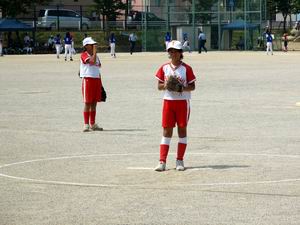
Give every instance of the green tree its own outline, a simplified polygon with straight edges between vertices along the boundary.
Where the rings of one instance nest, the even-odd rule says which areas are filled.
[[[122,15],[121,11],[126,9],[127,6],[126,3],[123,3],[122,0],[94,0],[95,4],[95,6],[94,7],[98,15],[102,15],[102,21],[116,20],[116,18],[120,15]]]
[[[8,17],[12,17],[13,18],[22,13],[27,13],[27,10],[31,8],[35,5],[40,5],[48,3],[52,1],[53,0],[1,0],[0,3],[0,8],[2,9],[2,13],[4,18]]]
[[[298,14],[299,12],[300,14],[300,0],[294,0],[293,2],[293,6],[292,13]]]
[[[272,4],[272,6],[276,8],[276,13],[281,13],[283,17],[284,21],[283,22],[283,28],[285,33],[286,31],[286,25],[287,17],[293,13],[298,13],[300,10],[300,0],[273,0],[268,2],[271,4]]]

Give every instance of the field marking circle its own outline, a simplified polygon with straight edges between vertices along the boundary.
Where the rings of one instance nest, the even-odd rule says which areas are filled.
[[[0,172],[0,177],[8,178],[45,184],[60,185],[76,186],[89,187],[138,187],[143,187],[146,185],[138,184],[107,184],[89,183],[71,182],[67,182],[51,180],[35,179],[23,177],[13,176]],[[0,169],[15,166],[15,165],[28,164],[36,162],[48,161],[69,159],[80,158],[102,157],[121,156],[128,156],[133,155],[131,156],[142,155],[153,155],[158,153],[114,153],[110,154],[103,154],[83,155],[67,156],[48,158],[23,161],[8,164],[0,165]],[[238,182],[203,183],[181,184],[171,184],[172,187],[176,186],[178,187],[199,186],[223,186],[238,185],[261,184],[271,184],[276,183],[295,182],[300,181],[300,178],[295,178],[293,179],[271,180],[260,181]],[[249,156],[270,157],[289,158],[293,158],[300,159],[300,155],[292,155],[270,154],[241,153],[196,153],[190,152],[189,155],[222,155]],[[171,155],[176,153],[170,153]]]

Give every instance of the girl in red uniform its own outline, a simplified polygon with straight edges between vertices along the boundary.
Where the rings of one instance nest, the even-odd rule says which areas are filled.
[[[100,131],[104,129],[100,127],[95,123],[97,102],[101,102],[101,91],[102,85],[100,72],[100,68],[101,64],[99,59],[97,56],[97,46],[95,41],[90,37],[88,37],[83,40],[83,44],[85,51],[81,54],[80,75],[82,79],[82,92],[84,104],[83,117],[84,115],[84,126],[83,131],[86,132],[93,130],[96,131]]]
[[[177,151],[176,170],[181,171],[185,170],[183,160],[187,144],[187,126],[190,113],[190,106],[189,102],[191,97],[191,91],[195,90],[195,82],[196,78],[191,67],[183,62],[183,51],[181,42],[177,41],[171,41],[168,45],[167,49],[172,62],[170,62],[165,64],[160,67],[156,74],[156,78],[158,79],[158,90],[164,90],[163,103],[162,119],[163,135],[160,146],[160,158],[158,166],[155,169],[155,171],[166,171],[166,161],[173,132],[173,128],[177,125],[177,129],[179,138]],[[166,82],[169,76],[175,76],[179,79],[183,86],[183,92],[168,91],[166,88]]]

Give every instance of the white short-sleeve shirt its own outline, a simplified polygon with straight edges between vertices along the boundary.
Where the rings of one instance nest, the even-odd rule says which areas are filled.
[[[165,82],[165,80],[167,80],[169,76],[177,76],[184,86],[186,86],[196,81],[196,78],[191,67],[185,63],[181,63],[180,65],[176,67],[170,63],[169,63],[162,65],[159,69],[156,74],[156,78],[161,82]],[[189,91],[183,91],[182,93],[165,90],[164,94],[163,99],[170,100],[184,100],[191,99],[191,92]]]
[[[100,78],[100,68],[101,64],[99,59],[100,58],[96,57],[96,62],[92,62],[91,59],[91,55],[89,55],[87,51],[86,51],[81,54],[80,72],[80,77],[83,77]],[[86,61],[91,60],[88,62]]]

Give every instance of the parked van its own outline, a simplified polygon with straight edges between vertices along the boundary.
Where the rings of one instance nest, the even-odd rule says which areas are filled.
[[[59,27],[62,28],[75,28],[79,29],[80,27],[81,15],[76,12],[72,10],[66,9],[58,9],[60,10],[54,9],[42,9],[44,10],[40,10],[38,18],[37,27],[42,28],[51,29],[49,30],[56,29],[57,27],[57,21],[59,18]],[[87,17],[82,17],[82,30],[86,30],[90,28],[90,21]]]

